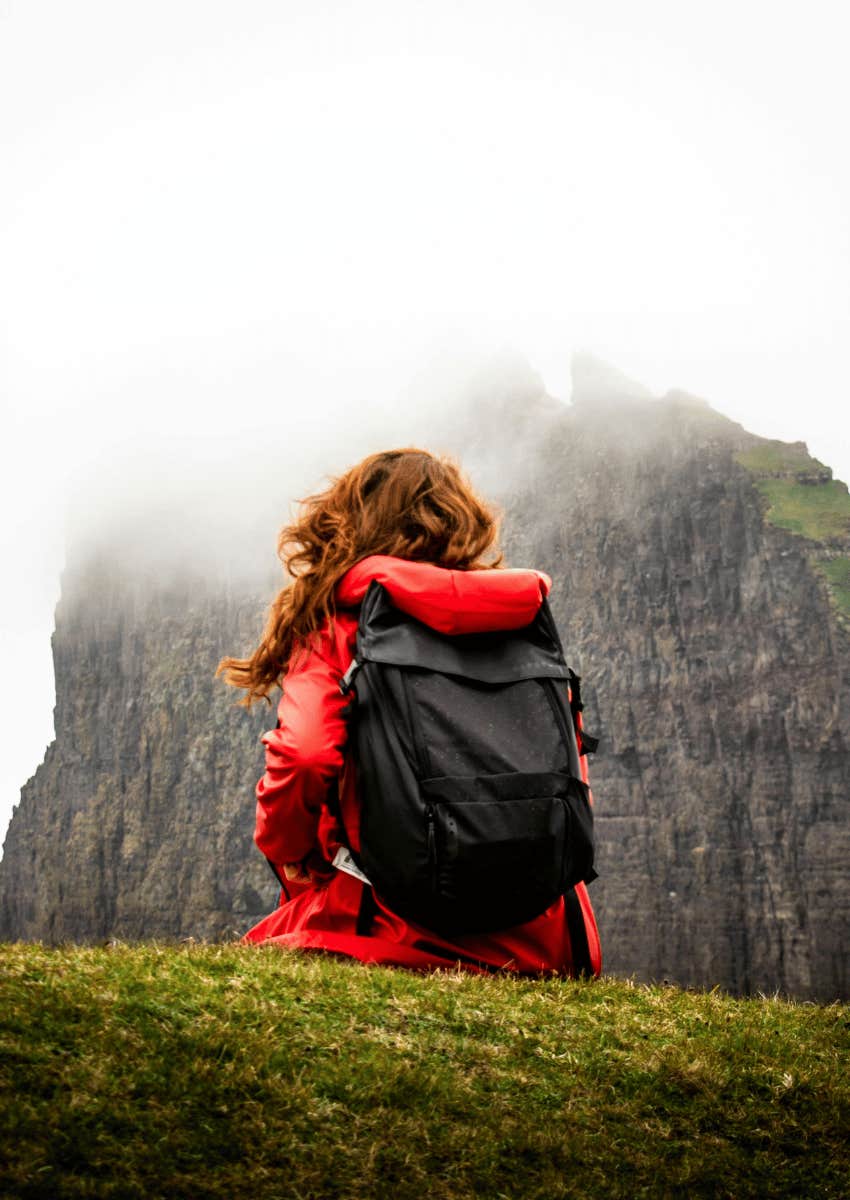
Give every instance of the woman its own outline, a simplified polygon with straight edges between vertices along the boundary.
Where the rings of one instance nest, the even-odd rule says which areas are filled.
[[[499,569],[502,556],[496,553],[497,522],[451,461],[412,448],[370,455],[321,493],[306,500],[295,523],[281,530],[277,551],[292,580],[275,599],[260,644],[249,659],[225,658],[218,667],[228,683],[247,691],[241,703],[250,705],[281,685],[277,728],[263,735],[267,768],[257,787],[256,844],[275,870],[282,885],[280,906],[245,935],[246,941],[339,952],[364,961],[427,968],[460,964],[472,970],[506,969],[522,973],[598,974],[601,967],[598,933],[584,883],[528,923],[495,933],[458,935],[449,940],[399,917],[358,876],[331,866],[341,846],[359,852],[359,799],[353,759],[347,748],[348,699],[339,686],[354,654],[358,607],[373,579],[384,585],[394,606],[445,634],[519,628],[532,622],[552,582],[542,571]]]

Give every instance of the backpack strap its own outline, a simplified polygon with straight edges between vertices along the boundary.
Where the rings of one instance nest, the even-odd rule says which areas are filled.
[[[595,753],[599,744],[599,739],[591,735],[584,730],[582,720],[580,715],[583,711],[580,686],[581,678],[569,667],[570,705],[574,725],[580,741],[581,746],[580,755],[586,755]]]
[[[354,679],[361,666],[361,665],[355,656],[352,660],[344,675],[341,677],[339,687],[342,695],[348,695],[352,688]]]
[[[355,930],[357,936],[367,937],[372,934],[373,923],[377,910],[373,888],[369,885],[363,883]]]
[[[582,712],[584,707],[582,701],[580,684],[582,679],[569,667],[569,683],[571,696],[570,705],[574,722],[578,729],[578,714]]]
[[[589,946],[583,911],[575,889],[571,888],[564,896],[565,911],[571,948],[572,964],[572,973],[575,978],[592,976],[593,972]]]
[[[599,739],[589,734],[582,730],[580,735],[581,743],[581,755],[593,754],[597,751],[599,743]]]

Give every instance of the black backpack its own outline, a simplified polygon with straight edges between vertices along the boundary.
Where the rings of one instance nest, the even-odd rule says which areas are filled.
[[[394,607],[383,585],[372,580],[361,606],[355,658],[339,686],[346,695],[357,680],[349,731],[357,765],[361,801],[361,850],[355,861],[387,906],[404,918],[446,935],[506,929],[534,918],[577,883],[595,878],[592,815],[580,768],[573,713],[567,698],[572,679],[574,706],[579,705],[576,676],[568,668],[547,600],[532,623],[517,630],[445,636]],[[595,739],[583,738],[585,749],[595,748]]]

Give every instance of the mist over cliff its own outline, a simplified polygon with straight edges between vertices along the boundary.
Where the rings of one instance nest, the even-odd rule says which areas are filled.
[[[826,1000],[850,995],[847,948],[850,923],[850,504],[846,488],[802,446],[759,439],[684,392],[657,398],[605,365],[583,356],[574,363],[572,405],[549,398],[539,377],[515,359],[469,379],[443,408],[426,444],[459,453],[476,483],[505,509],[503,545],[510,565],[545,568],[556,580],[551,599],[569,662],[582,675],[588,726],[602,741],[592,765],[601,876],[592,889],[608,971],[742,991],[775,990]],[[53,640],[57,691],[56,738],[13,815],[0,868],[0,937],[48,939],[233,937],[274,906],[277,886],[251,843],[254,783],[263,767],[259,733],[274,722],[267,709],[247,714],[212,674],[220,655],[250,648],[276,586],[273,531],[314,470],[340,469],[375,446],[375,430],[351,437],[346,460],[317,468],[318,460],[283,455],[277,479],[210,555],[188,553],[205,524],[200,516],[175,533],[177,505],[136,514],[142,555],[126,556],[108,529],[70,547]]]

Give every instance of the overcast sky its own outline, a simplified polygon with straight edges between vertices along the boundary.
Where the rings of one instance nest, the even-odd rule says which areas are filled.
[[[53,684],[49,640],[63,554],[63,521],[75,494],[134,462],[167,489],[193,451],[201,464],[245,461],[270,426],[333,444],[332,467],[341,465],[347,427],[423,400],[410,381],[441,346],[511,347],[526,354],[553,394],[568,400],[570,352],[592,350],[658,392],[683,387],[759,434],[807,443],[843,479],[850,479],[850,172],[846,123],[850,105],[846,4],[729,3],[411,0],[324,2],[181,0],[0,0],[0,361],[4,585],[0,599],[0,636],[7,677],[3,690],[0,830],[52,735]]]

